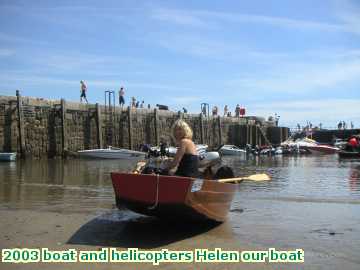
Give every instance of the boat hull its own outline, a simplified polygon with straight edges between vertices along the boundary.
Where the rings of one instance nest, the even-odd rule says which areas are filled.
[[[339,150],[339,148],[323,145],[320,145],[316,146],[306,146],[306,149],[310,151],[313,154],[334,154],[338,152]]]
[[[220,150],[218,151],[223,155],[227,155],[242,156],[246,156],[246,151],[237,151],[225,149]]]
[[[185,177],[136,174],[112,173],[111,175],[118,208],[124,207],[141,214],[158,217],[164,219],[171,219],[175,220],[180,218],[193,221],[206,220],[211,220],[219,222],[225,221],[236,189],[236,185],[222,183],[215,181],[189,178]]]
[[[146,153],[124,149],[114,149],[108,148],[110,149],[100,149],[86,150],[78,151],[79,156],[82,157],[88,158],[107,159],[117,159],[136,160],[143,159],[146,157]]]
[[[356,152],[344,151],[340,150],[338,153],[339,157],[342,158],[360,158],[360,152]]]

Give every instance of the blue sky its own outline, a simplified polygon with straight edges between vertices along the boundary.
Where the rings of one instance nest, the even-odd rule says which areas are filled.
[[[88,84],[88,98],[91,103],[104,103],[104,90],[118,90],[120,86],[125,86],[127,104],[132,96],[151,104],[167,104],[174,112],[185,107],[191,112],[198,113],[202,102],[218,106],[221,113],[226,103],[233,112],[237,103],[247,108],[247,114],[267,117],[276,113],[280,116],[280,125],[293,127],[298,123],[304,126],[308,120],[315,125],[322,123],[323,127],[333,127],[341,120],[354,123],[355,127],[360,127],[360,0],[288,1],[284,0],[222,1],[61,1],[10,1],[0,0],[0,95],[14,95],[16,89],[21,89],[21,95],[54,99],[79,100],[80,79]]]

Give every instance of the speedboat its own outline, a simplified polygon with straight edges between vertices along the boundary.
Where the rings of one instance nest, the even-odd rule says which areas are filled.
[[[306,146],[306,149],[310,151],[313,154],[333,154],[337,153],[340,149],[339,148],[328,145],[323,145],[317,144],[319,145]]]
[[[224,145],[217,151],[223,155],[241,155],[246,156],[246,150],[240,148],[234,145]]]
[[[295,141],[287,141],[282,143],[282,146],[286,146],[292,148],[296,148],[300,150],[304,150],[308,151],[313,154],[333,154],[341,150],[337,147],[336,147],[329,145],[324,144],[320,144],[314,140],[313,140],[309,138],[302,138],[304,139],[299,139],[294,142]]]
[[[16,159],[16,152],[2,152],[4,153],[0,153],[0,161],[15,161]]]
[[[97,149],[83,150],[76,152],[78,153],[80,157],[92,158],[105,159],[118,159],[133,160],[137,160],[144,159],[147,155],[146,153],[132,150],[113,147],[109,146],[108,148],[102,149]]]

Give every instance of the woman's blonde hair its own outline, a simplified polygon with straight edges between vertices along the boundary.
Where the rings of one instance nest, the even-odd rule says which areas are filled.
[[[183,120],[180,119],[176,121],[175,122],[172,127],[172,133],[174,138],[176,138],[176,130],[180,130],[182,131],[182,135],[181,139],[185,138],[190,139],[192,139],[193,135],[193,132],[190,126]]]

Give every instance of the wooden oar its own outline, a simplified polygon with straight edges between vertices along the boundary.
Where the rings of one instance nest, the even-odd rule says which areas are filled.
[[[238,183],[245,180],[256,181],[266,181],[271,180],[270,176],[268,174],[262,173],[264,174],[256,174],[248,176],[242,177],[231,178],[223,179],[219,179],[218,182],[227,183]]]

